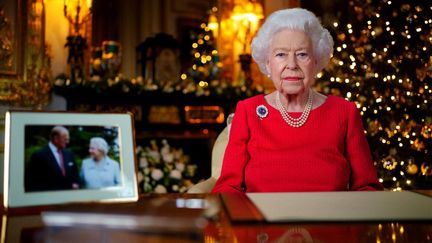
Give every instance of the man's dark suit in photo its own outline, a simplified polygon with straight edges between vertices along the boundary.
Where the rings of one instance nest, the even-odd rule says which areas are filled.
[[[63,127],[55,127],[51,133],[50,138],[50,145],[45,146],[40,150],[33,153],[25,170],[25,192],[40,191],[61,190],[78,189],[79,181],[79,176],[78,169],[76,165],[73,153],[65,149],[65,148],[69,141],[69,134],[67,129]],[[52,147],[61,151],[62,158],[58,158],[54,155]],[[61,164],[65,165],[63,170]]]

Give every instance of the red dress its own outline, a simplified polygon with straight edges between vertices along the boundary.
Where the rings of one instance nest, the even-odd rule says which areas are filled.
[[[245,100],[238,102],[230,131],[229,141],[225,152],[221,175],[212,191],[218,192],[286,192],[327,191],[367,190],[383,190],[382,185],[378,182],[375,168],[374,168],[368,144],[365,136],[360,114],[354,103],[335,96],[328,96],[325,102],[320,106],[312,110],[306,123],[298,128],[291,127],[284,121],[279,111],[268,104],[263,95],[258,95]],[[260,105],[264,105],[268,111],[267,117],[261,118],[257,115],[256,108]],[[289,113],[294,117],[298,117],[301,113]]]

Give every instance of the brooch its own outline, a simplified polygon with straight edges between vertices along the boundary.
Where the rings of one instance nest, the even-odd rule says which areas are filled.
[[[267,107],[263,105],[259,105],[258,107],[257,105],[256,112],[257,114],[260,119],[262,119],[266,117],[267,117],[268,113],[268,111]]]

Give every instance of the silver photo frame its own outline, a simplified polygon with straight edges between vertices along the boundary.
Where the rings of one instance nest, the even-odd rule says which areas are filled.
[[[138,194],[136,172],[136,166],[134,130],[133,118],[131,113],[94,113],[60,112],[12,111],[7,111],[5,119],[4,193],[4,208],[24,207],[81,202],[138,201]],[[117,184],[113,185],[88,188],[83,181],[83,164],[84,160],[91,158],[89,149],[89,137],[94,136],[109,141],[106,157],[110,157],[111,164],[117,168]],[[46,179],[52,176],[46,173],[56,171],[54,163],[51,167],[44,167],[48,162],[40,162],[46,159],[33,159],[35,153],[45,148],[45,152],[49,151],[48,143],[55,127],[61,127],[68,131],[67,153],[74,155],[62,164],[67,167],[66,174],[63,167],[63,177],[78,173],[79,183],[73,183],[73,187],[57,187],[60,183],[47,184]],[[39,183],[37,178],[43,180],[45,184]],[[73,168],[76,173],[69,172]],[[51,161],[55,156],[51,155]],[[40,187],[35,187],[36,183]],[[96,177],[90,179],[96,180]]]

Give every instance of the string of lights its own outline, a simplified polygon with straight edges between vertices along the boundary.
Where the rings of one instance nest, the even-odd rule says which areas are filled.
[[[349,3],[352,14],[348,23],[335,22],[330,28],[335,36],[335,51],[329,68],[318,75],[322,81],[318,82],[318,87],[324,93],[342,96],[348,100],[355,101],[362,115],[366,133],[380,180],[387,188],[395,190],[432,187],[432,111],[432,51],[432,3],[427,1],[391,0],[380,1],[374,0],[351,0]]]
[[[201,30],[199,33],[192,33],[191,39],[193,39],[191,55],[193,58],[191,69],[189,71],[189,75],[198,85],[200,87],[204,88],[209,86],[209,82],[218,79],[221,70],[222,64],[219,60],[218,52],[216,49],[216,45],[214,41],[213,32],[210,23],[203,22],[200,26]],[[209,15],[215,15],[218,10],[215,6],[211,8]],[[187,73],[181,75],[182,80],[186,80],[188,77]]]

